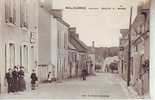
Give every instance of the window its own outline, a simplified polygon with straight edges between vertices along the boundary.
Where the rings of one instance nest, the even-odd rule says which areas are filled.
[[[34,68],[35,67],[35,63],[33,62],[35,62],[34,57],[34,46],[31,46],[31,68]]]
[[[133,75],[133,57],[131,57],[130,62],[131,67],[130,68],[131,75]]]
[[[57,43],[59,50],[61,47],[61,36],[60,38],[61,34],[59,30],[58,29],[57,38]]]
[[[10,66],[13,66],[11,67],[15,66],[15,45],[11,43],[9,45],[10,57],[9,56],[10,62]]]
[[[67,49],[68,48],[67,44],[68,38],[67,33],[64,33],[64,48]]]
[[[135,48],[135,52],[138,52],[138,45],[136,43]]]
[[[28,71],[28,46],[24,45],[23,52],[23,65],[25,69],[25,71]]]
[[[26,1],[28,0],[20,0],[20,26],[26,28],[28,28],[28,11],[27,2]]]
[[[139,73],[142,74],[143,73],[143,69],[142,66],[143,68],[144,59],[144,55],[143,53],[140,57],[140,66]]]
[[[35,43],[36,41],[36,33],[34,32],[30,32],[30,43]]]
[[[20,46],[20,65],[22,65],[22,46]]]
[[[10,23],[15,24],[16,22],[16,7],[15,0],[5,0],[5,19],[6,23]]]

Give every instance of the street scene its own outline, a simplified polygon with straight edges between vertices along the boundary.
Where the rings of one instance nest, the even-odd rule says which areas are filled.
[[[118,0],[117,2],[114,0],[97,0],[96,2],[88,0],[0,0],[0,76],[0,99],[20,99],[18,98],[27,99],[150,99],[149,87],[150,82],[150,41],[150,0]]]
[[[11,98],[15,99],[22,98],[32,98],[32,99],[36,98],[40,99],[45,98],[43,99],[54,98],[54,99],[63,98],[77,99],[86,98],[93,98],[100,99],[98,98],[105,99],[119,98],[122,99],[132,98],[136,98],[138,97],[135,92],[131,91],[132,90],[127,89],[126,85],[122,79],[117,75],[116,74],[104,73],[99,73],[95,76],[89,76],[87,80],[88,81],[82,81],[82,79],[77,79],[67,80],[62,83],[42,84],[38,87],[38,89],[33,91],[29,90],[24,92],[20,92],[15,95],[11,94],[6,94],[1,96],[0,99]],[[118,91],[119,89],[119,93]]]

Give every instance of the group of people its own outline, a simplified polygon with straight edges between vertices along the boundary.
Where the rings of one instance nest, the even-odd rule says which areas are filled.
[[[14,67],[13,69],[9,68],[7,74],[6,72],[6,76],[5,76],[7,80],[8,86],[8,93],[13,92],[23,91],[27,88],[26,87],[24,76],[24,67],[22,66],[17,66],[19,67],[15,66]]]
[[[5,76],[7,81],[8,87],[8,93],[13,92],[13,93],[16,92],[22,91],[26,90],[26,83],[24,77],[25,79],[24,67],[22,66],[14,66],[13,70],[12,68],[7,69],[9,70],[8,71]],[[34,85],[36,85],[36,81],[38,81],[37,74],[36,76],[35,70],[32,70],[31,79],[31,89],[34,90],[36,86]]]

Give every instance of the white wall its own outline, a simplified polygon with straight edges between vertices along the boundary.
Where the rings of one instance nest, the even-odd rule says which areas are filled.
[[[70,75],[68,74],[69,68],[68,70],[67,68],[65,73],[64,67],[68,67],[68,49],[67,51],[64,47],[64,38],[65,32],[67,36],[68,37],[68,27],[61,22],[59,21],[55,18],[51,17],[51,22],[52,36],[51,34],[52,42],[51,47],[52,51],[51,55],[52,59],[52,64],[54,64],[55,68],[56,66],[55,73],[56,77],[62,78],[62,76],[68,77],[66,76]],[[58,30],[60,33],[60,38],[58,39]],[[59,40],[60,46],[60,48],[58,48],[58,42]],[[67,42],[67,46],[68,45],[68,41]],[[65,58],[65,63],[64,61]],[[68,40],[68,38],[67,38],[67,40]]]
[[[53,19],[53,16],[51,16],[51,51],[52,49],[51,54],[51,58],[52,62],[51,62],[55,67],[55,75],[57,78],[57,53],[58,55],[57,51],[58,53],[57,40],[57,21],[54,17]]]
[[[35,62],[30,62],[30,59],[29,61],[31,51],[30,48],[32,46],[34,46],[35,52],[34,58],[36,62],[38,59],[37,53],[38,55],[37,48],[37,42],[38,36],[37,38],[38,30],[37,31],[38,26],[38,14],[37,16],[38,8],[38,1],[36,0],[30,0],[26,1],[30,3],[28,3],[28,14],[29,22],[28,20],[29,25],[29,29],[27,30],[25,30],[21,29],[20,24],[20,0],[15,0],[16,4],[16,25],[9,25],[5,23],[5,0],[1,0],[0,7],[1,8],[0,11],[0,29],[1,37],[0,41],[1,45],[0,44],[1,52],[0,54],[1,62],[0,61],[1,73],[2,71],[1,76],[2,92],[5,92],[6,90],[6,86],[4,81],[4,77],[7,70],[10,66],[10,62],[9,55],[10,55],[9,48],[9,43],[13,43],[15,46],[15,65],[20,65],[20,46],[27,45],[28,47],[28,66],[23,66],[28,68],[28,72],[26,75],[29,79],[29,75],[28,73],[30,73],[33,66],[30,65],[33,65],[29,63],[33,63]],[[35,34],[35,43],[30,43],[30,32],[34,32]],[[23,57],[23,54],[22,55]]]
[[[52,51],[50,47],[51,45],[51,34],[52,36],[51,27],[51,20],[49,12],[48,12],[43,8],[39,7],[39,65],[46,64],[48,65],[51,61],[50,57],[51,51]]]

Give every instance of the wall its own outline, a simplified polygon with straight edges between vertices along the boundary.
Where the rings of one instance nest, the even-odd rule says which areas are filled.
[[[48,11],[47,11],[43,8],[39,7],[39,65],[48,65],[51,61],[51,51],[52,51],[50,47],[51,45],[51,34],[52,36],[51,27],[51,16]]]
[[[57,21],[55,18],[54,19],[52,15],[50,19],[51,19],[51,47],[52,51],[51,52],[51,62],[55,67],[55,77],[57,77],[57,53],[58,55],[57,51],[58,53],[57,40]]]
[[[69,76],[68,59],[68,46],[66,49],[65,45],[69,46],[68,45],[68,27],[62,22],[64,21],[60,19],[59,21],[57,18],[57,31],[58,33],[56,34],[59,34],[58,42],[59,42],[58,50],[57,54],[58,52],[58,63],[57,70],[58,68],[57,72],[59,72],[56,74],[59,74],[59,77],[60,79],[63,78],[61,79],[66,78]],[[65,39],[67,40],[65,44]]]
[[[29,0],[27,1],[28,5],[28,20],[29,26],[28,30],[22,29],[20,26],[20,2],[19,0],[15,0],[16,6],[16,25],[6,24],[5,19],[5,0],[1,0],[0,7],[1,7],[0,16],[1,21],[0,24],[0,31],[2,39],[1,37],[0,41],[1,45],[0,44],[1,52],[0,56],[1,60],[0,64],[1,70],[1,86],[2,92],[6,92],[7,87],[5,79],[5,72],[6,74],[8,67],[14,67],[10,65],[10,52],[9,45],[10,43],[14,44],[15,48],[15,65],[20,65],[24,63],[23,58],[23,47],[25,44],[28,48],[28,56],[27,54],[28,60],[28,65],[23,67],[25,67],[25,75],[26,83],[29,83],[30,80],[29,79],[32,68],[37,68],[36,64],[38,60],[38,53],[37,49],[38,49],[37,41],[38,37],[37,38],[38,30],[38,1],[36,0]],[[30,38],[31,32],[33,32],[35,36],[35,42],[33,43],[30,42]],[[32,45],[34,48],[34,62],[30,61],[32,52],[30,48],[31,48]],[[27,87],[29,87],[29,84],[27,84]],[[29,3],[30,2],[32,3]]]

